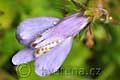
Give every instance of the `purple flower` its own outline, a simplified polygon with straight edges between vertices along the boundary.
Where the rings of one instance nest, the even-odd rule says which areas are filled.
[[[46,76],[51,74],[52,73],[56,72],[60,67],[64,61],[68,54],[71,48],[73,39],[75,35],[79,33],[88,23],[88,18],[79,13],[77,13],[70,16],[66,17],[62,20],[58,19],[59,18],[49,17],[44,17],[34,18],[26,20],[23,22],[18,26],[16,34],[17,34],[17,38],[22,45],[23,43],[26,47],[26,48],[18,52],[12,59],[13,64],[18,65],[23,64],[29,62],[33,60],[35,60],[35,71],[38,75],[42,76]]]

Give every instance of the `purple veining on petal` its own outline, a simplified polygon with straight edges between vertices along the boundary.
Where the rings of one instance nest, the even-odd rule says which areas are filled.
[[[35,37],[40,35],[43,31],[54,26],[54,25],[58,23],[56,22],[59,22],[59,19],[58,18],[48,17],[41,17],[37,18],[33,18],[23,21],[18,27],[16,32],[18,40],[20,41],[20,43],[24,44],[28,46],[28,45]]]
[[[63,42],[57,46],[52,49],[47,53],[38,57],[35,62],[35,71],[38,75],[43,76],[50,75],[52,73],[56,72],[60,67],[64,61],[68,54],[71,48],[72,42],[72,37],[67,38],[64,42]]]

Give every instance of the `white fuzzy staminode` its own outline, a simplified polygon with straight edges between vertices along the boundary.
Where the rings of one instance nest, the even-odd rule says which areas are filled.
[[[46,53],[56,46],[62,41],[60,40],[55,40],[51,42],[42,47],[38,48],[37,49],[35,53],[36,58],[37,57],[41,55]]]

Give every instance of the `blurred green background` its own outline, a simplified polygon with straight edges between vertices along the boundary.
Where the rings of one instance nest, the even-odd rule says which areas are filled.
[[[113,17],[114,21],[106,24],[107,23],[101,22],[95,22],[93,26],[92,27],[92,32],[94,36],[94,45],[91,49],[86,46],[82,37],[78,38],[78,37],[75,38],[73,44],[71,51],[64,63],[58,72],[55,73],[47,77],[41,77],[36,75],[34,71],[34,62],[32,62],[22,65],[18,66],[14,66],[11,61],[12,56],[18,51],[23,48],[25,47],[17,42],[15,35],[15,32],[17,27],[20,22],[26,19],[34,17],[43,16],[51,16],[55,17],[62,18],[68,14],[74,13],[76,11],[82,9],[77,6],[76,6],[69,0],[0,0],[0,80],[120,80],[120,28],[120,9],[119,4],[120,6],[120,1],[118,0],[103,0],[103,4],[105,9],[107,9],[112,17]],[[75,0],[75,1],[84,5],[88,7],[95,7],[95,0]],[[84,31],[83,30],[80,34],[80,35],[84,35]]]

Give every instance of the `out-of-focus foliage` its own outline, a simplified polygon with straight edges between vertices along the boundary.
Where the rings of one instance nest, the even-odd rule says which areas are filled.
[[[3,28],[7,29],[8,28],[12,26],[13,25],[11,25],[14,20],[15,16],[16,18],[16,12],[17,14],[16,9],[15,5],[16,7],[16,5],[14,1],[15,0],[8,1],[10,0],[0,0],[0,29]]]
[[[87,47],[84,43],[83,38],[85,35],[85,30],[81,32],[80,33],[80,39],[78,34],[74,40],[72,48],[70,53],[64,63],[59,70],[55,73],[47,77],[41,77],[35,74],[34,69],[34,61],[29,63],[18,66],[14,66],[11,62],[11,59],[14,54],[22,48],[25,47],[16,41],[15,31],[19,23],[24,20],[32,17],[47,16],[51,16],[55,17],[62,18],[65,16],[75,12],[84,8],[84,7],[79,8],[77,7],[82,5],[76,5],[70,0],[0,0],[0,59],[1,57],[0,64],[0,80],[52,80],[89,80],[93,79],[102,80],[119,80],[120,68],[120,16],[120,9],[119,5],[120,1],[118,0],[103,0],[103,6],[108,10],[109,14],[113,17],[113,21],[110,22],[106,24],[106,23],[98,21],[99,22],[94,22],[91,27],[94,38],[94,44],[93,48],[87,48]],[[76,2],[86,6],[88,8],[96,6],[95,1],[96,0],[75,0]]]
[[[61,10],[56,8],[57,4],[51,3],[55,1],[53,0],[50,1],[46,0],[17,0],[17,4],[19,5],[19,10],[22,21],[23,20],[27,18],[33,17],[44,16],[49,16],[54,15],[54,17],[62,17],[62,13],[59,11]],[[62,2],[58,0],[57,2],[59,5],[59,2]]]

